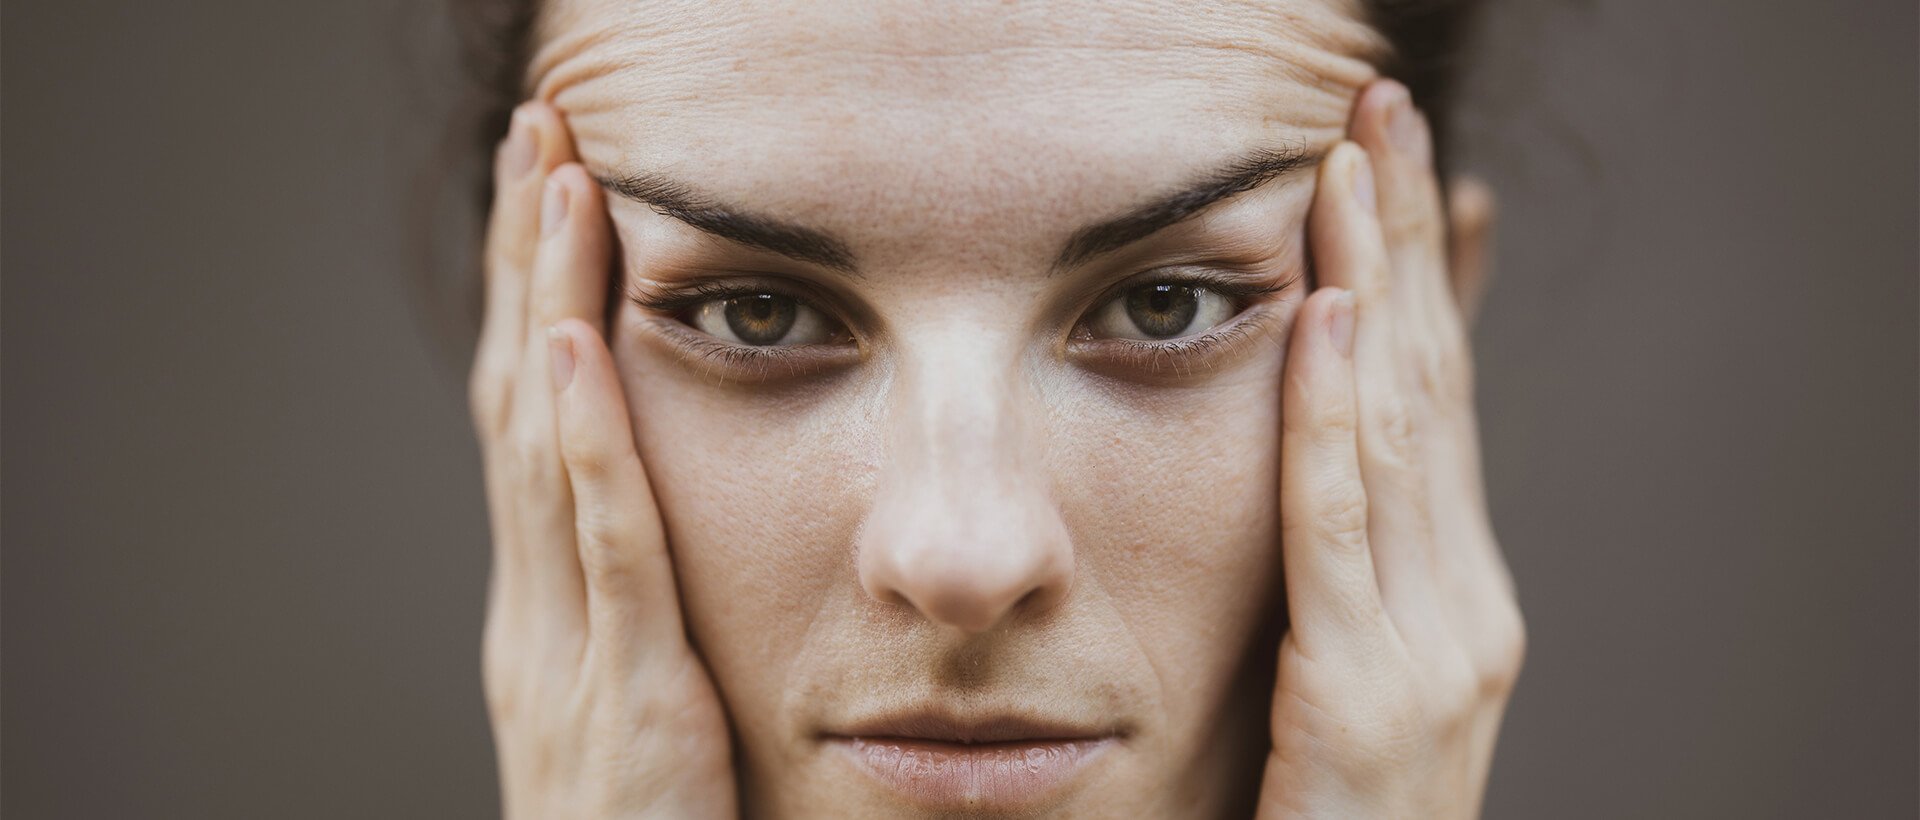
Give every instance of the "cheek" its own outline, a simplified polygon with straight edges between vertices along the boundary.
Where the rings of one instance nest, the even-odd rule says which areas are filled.
[[[872,427],[855,409],[835,405],[833,390],[816,399],[772,399],[721,387],[627,338],[615,347],[633,418],[637,442],[665,522],[688,628],[746,733],[775,725],[773,712],[795,653],[826,602],[843,598],[857,582],[849,548],[873,484]]]
[[[1074,539],[1078,606],[1068,607],[1075,617],[1102,620],[1097,632],[1128,636],[1104,650],[1085,645],[1073,651],[1147,660],[1125,664],[1134,674],[1159,676],[1158,686],[1131,680],[1138,691],[1159,691],[1161,726],[1173,728],[1175,746],[1190,750],[1208,742],[1263,619],[1278,608],[1277,447],[1281,355],[1262,355],[1205,384],[1178,389],[1116,386],[1084,371],[1068,370],[1045,379],[1048,468],[1057,508]],[[689,628],[752,751],[778,745],[791,682],[806,678],[801,649],[819,644],[815,630],[857,632],[847,608],[864,606],[852,545],[873,497],[884,435],[875,385],[838,384],[807,395],[776,395],[718,386],[627,334],[616,333],[615,349],[643,458],[665,521]]]
[[[1119,605],[1116,610],[1162,677],[1173,725],[1204,731],[1210,712],[1219,708],[1266,616],[1280,610],[1277,502],[1280,356],[1247,364],[1232,380],[1184,390],[1075,391],[1094,398],[1059,403],[1067,409],[1056,423],[1055,475],[1061,476],[1061,504],[1075,537],[1079,583],[1094,582]]]

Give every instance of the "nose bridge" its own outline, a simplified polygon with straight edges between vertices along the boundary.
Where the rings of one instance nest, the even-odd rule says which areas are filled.
[[[1039,446],[1044,443],[1043,422],[1030,417],[1032,398],[1019,376],[1011,356],[980,349],[968,351],[955,345],[915,357],[906,363],[890,399],[889,445],[891,458],[902,473],[926,481],[970,484],[976,491],[1030,473]]]
[[[902,355],[888,400],[886,461],[881,487],[859,542],[862,585],[877,599],[914,608],[931,621],[974,633],[991,628],[1017,609],[1041,610],[1062,598],[1071,580],[1073,557],[1064,524],[1054,506],[1044,468],[1045,410],[1020,368],[1017,352],[995,349],[974,335],[970,343],[933,345]]]

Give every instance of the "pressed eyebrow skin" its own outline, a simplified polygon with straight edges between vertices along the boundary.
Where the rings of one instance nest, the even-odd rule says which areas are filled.
[[[821,231],[742,211],[722,205],[679,182],[654,174],[636,174],[616,178],[598,177],[598,182],[607,190],[650,207],[658,213],[678,220],[704,232],[739,243],[851,274],[856,272],[855,257],[847,243]]]
[[[658,174],[640,173],[616,177],[596,176],[598,183],[607,190],[702,231],[721,238],[858,276],[856,259],[848,243],[823,231],[725,206],[685,184]],[[1268,181],[1318,163],[1322,154],[1290,146],[1261,148],[1206,174],[1185,188],[1157,198],[1110,219],[1075,231],[1053,264],[1056,272],[1135,242],[1187,218],[1221,200],[1252,189]]]
[[[1125,246],[1181,221],[1221,200],[1253,189],[1273,179],[1318,164],[1323,154],[1291,146],[1258,149],[1203,176],[1194,184],[1136,207],[1121,215],[1082,229],[1073,234],[1054,263],[1055,272]]]

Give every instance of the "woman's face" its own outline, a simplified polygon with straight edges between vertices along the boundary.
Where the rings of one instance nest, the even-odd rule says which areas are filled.
[[[567,114],[586,168],[608,182],[625,290],[610,327],[641,450],[666,521],[689,627],[731,714],[749,806],[764,814],[837,816],[971,808],[1060,809],[1075,816],[1198,816],[1252,786],[1265,749],[1269,652],[1281,615],[1275,499],[1280,374],[1293,312],[1307,292],[1304,232],[1316,158],[1340,138],[1377,41],[1349,2],[1282,0],[1262,4],[630,3],[566,0],[548,11],[534,67],[545,95]]]

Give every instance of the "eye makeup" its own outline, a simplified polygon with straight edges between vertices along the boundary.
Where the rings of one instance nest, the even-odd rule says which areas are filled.
[[[801,379],[860,362],[867,353],[848,311],[831,292],[794,277],[759,275],[715,275],[678,284],[633,280],[625,288],[626,298],[641,309],[642,322],[686,364],[727,381],[747,382]],[[1110,286],[1080,305],[1064,339],[1062,353],[1069,360],[1110,375],[1151,379],[1192,375],[1222,368],[1280,317],[1277,294],[1287,293],[1303,277],[1296,273],[1275,281],[1270,274],[1201,265],[1180,265],[1149,269]],[[808,333],[756,334],[766,321],[789,320],[792,313],[806,317]],[[1115,327],[1135,337],[1115,335]]]
[[[659,337],[685,364],[725,380],[766,381],[796,379],[857,362],[865,355],[844,318],[831,309],[834,300],[820,289],[788,277],[734,276],[701,279],[675,285],[630,280],[624,289],[626,299],[641,308],[642,326]],[[766,312],[769,305],[789,307],[797,314],[804,312],[812,331],[798,336],[809,341],[786,344],[748,344],[756,314]],[[735,337],[738,341],[725,339],[701,326]],[[797,335],[788,331],[777,342]]]
[[[1294,272],[1276,281],[1267,275],[1219,267],[1183,266],[1146,271],[1105,291],[1096,301],[1087,316],[1110,310],[1116,302],[1138,301],[1141,288],[1166,285],[1206,292],[1229,301],[1233,306],[1230,317],[1198,332],[1169,339],[1145,339],[1095,333],[1087,317],[1079,320],[1066,340],[1067,358],[1104,374],[1125,378],[1163,379],[1169,377],[1187,377],[1224,368],[1275,328],[1287,312],[1283,308],[1292,301],[1284,298],[1305,275]]]

